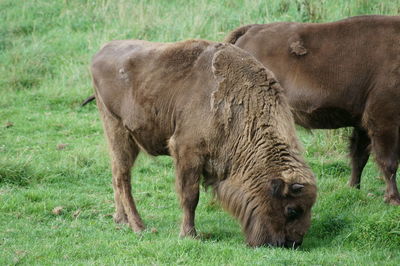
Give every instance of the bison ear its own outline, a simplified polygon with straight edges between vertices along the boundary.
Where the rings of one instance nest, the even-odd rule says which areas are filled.
[[[277,197],[279,197],[283,195],[284,185],[285,185],[283,180],[279,178],[271,180],[271,188],[270,186],[272,196]]]
[[[294,34],[296,35],[291,36],[288,40],[289,45],[290,53],[295,55],[298,56],[303,56],[307,54],[308,52],[306,48],[305,49],[303,41],[301,38],[298,34]]]

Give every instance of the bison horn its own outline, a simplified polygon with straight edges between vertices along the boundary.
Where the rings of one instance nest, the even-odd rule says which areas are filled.
[[[276,197],[278,197],[282,195],[282,191],[283,191],[284,184],[283,180],[278,178],[279,179],[275,179],[271,180],[271,187],[272,195]]]
[[[304,187],[304,185],[297,183],[295,183],[291,185],[291,190],[293,193],[297,193],[301,191]]]

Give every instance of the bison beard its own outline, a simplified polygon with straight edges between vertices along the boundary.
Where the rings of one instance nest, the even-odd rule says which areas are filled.
[[[131,169],[140,149],[152,155],[170,154],[174,160],[176,172],[176,187],[183,211],[183,217],[180,236],[195,236],[195,211],[199,198],[200,183],[211,187],[224,208],[231,212],[241,223],[247,242],[251,246],[269,245],[294,247],[300,244],[310,224],[312,206],[316,198],[316,189],[314,176],[299,154],[299,147],[295,132],[293,119],[280,87],[271,73],[250,55],[233,45],[212,43],[205,41],[189,41],[170,44],[153,43],[142,41],[115,41],[106,45],[95,56],[91,65],[96,98],[108,141],[112,160],[113,183],[116,209],[115,222],[126,222],[136,233],[145,229],[131,193]]]
[[[307,128],[327,128],[354,127],[350,148],[352,171],[350,185],[359,188],[363,169],[368,160],[371,149],[375,154],[377,163],[384,175],[386,184],[385,201],[394,205],[400,205],[400,197],[396,182],[396,175],[400,153],[400,107],[400,49],[398,44],[400,40],[400,16],[362,16],[331,23],[275,23],[260,25],[248,25],[237,29],[230,33],[225,40],[251,53],[275,74],[285,90],[285,93],[292,108],[296,123]]]

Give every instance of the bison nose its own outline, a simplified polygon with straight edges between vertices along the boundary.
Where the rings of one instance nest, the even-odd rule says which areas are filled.
[[[302,243],[301,239],[300,241],[286,240],[284,244],[284,247],[294,249],[298,248]]]
[[[266,246],[275,248],[276,247],[284,247],[285,245],[285,244],[284,240],[281,241],[277,240],[279,241],[275,241],[269,242],[263,245],[267,245]]]

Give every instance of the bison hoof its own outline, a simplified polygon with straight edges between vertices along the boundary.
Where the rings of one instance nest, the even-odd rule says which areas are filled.
[[[195,228],[193,227],[194,228],[186,229],[181,229],[180,236],[179,234],[180,238],[190,237],[195,238],[197,235]]]
[[[353,188],[360,189],[360,183],[358,183],[350,181],[349,184],[349,186]]]
[[[400,198],[398,197],[389,196],[385,196],[385,202],[391,205],[398,206],[400,206]]]
[[[140,233],[144,231],[145,230],[145,226],[142,224],[136,224],[132,226],[130,226],[135,233]]]
[[[128,220],[126,214],[124,213],[115,213],[113,217],[115,222],[119,224],[128,224]]]

